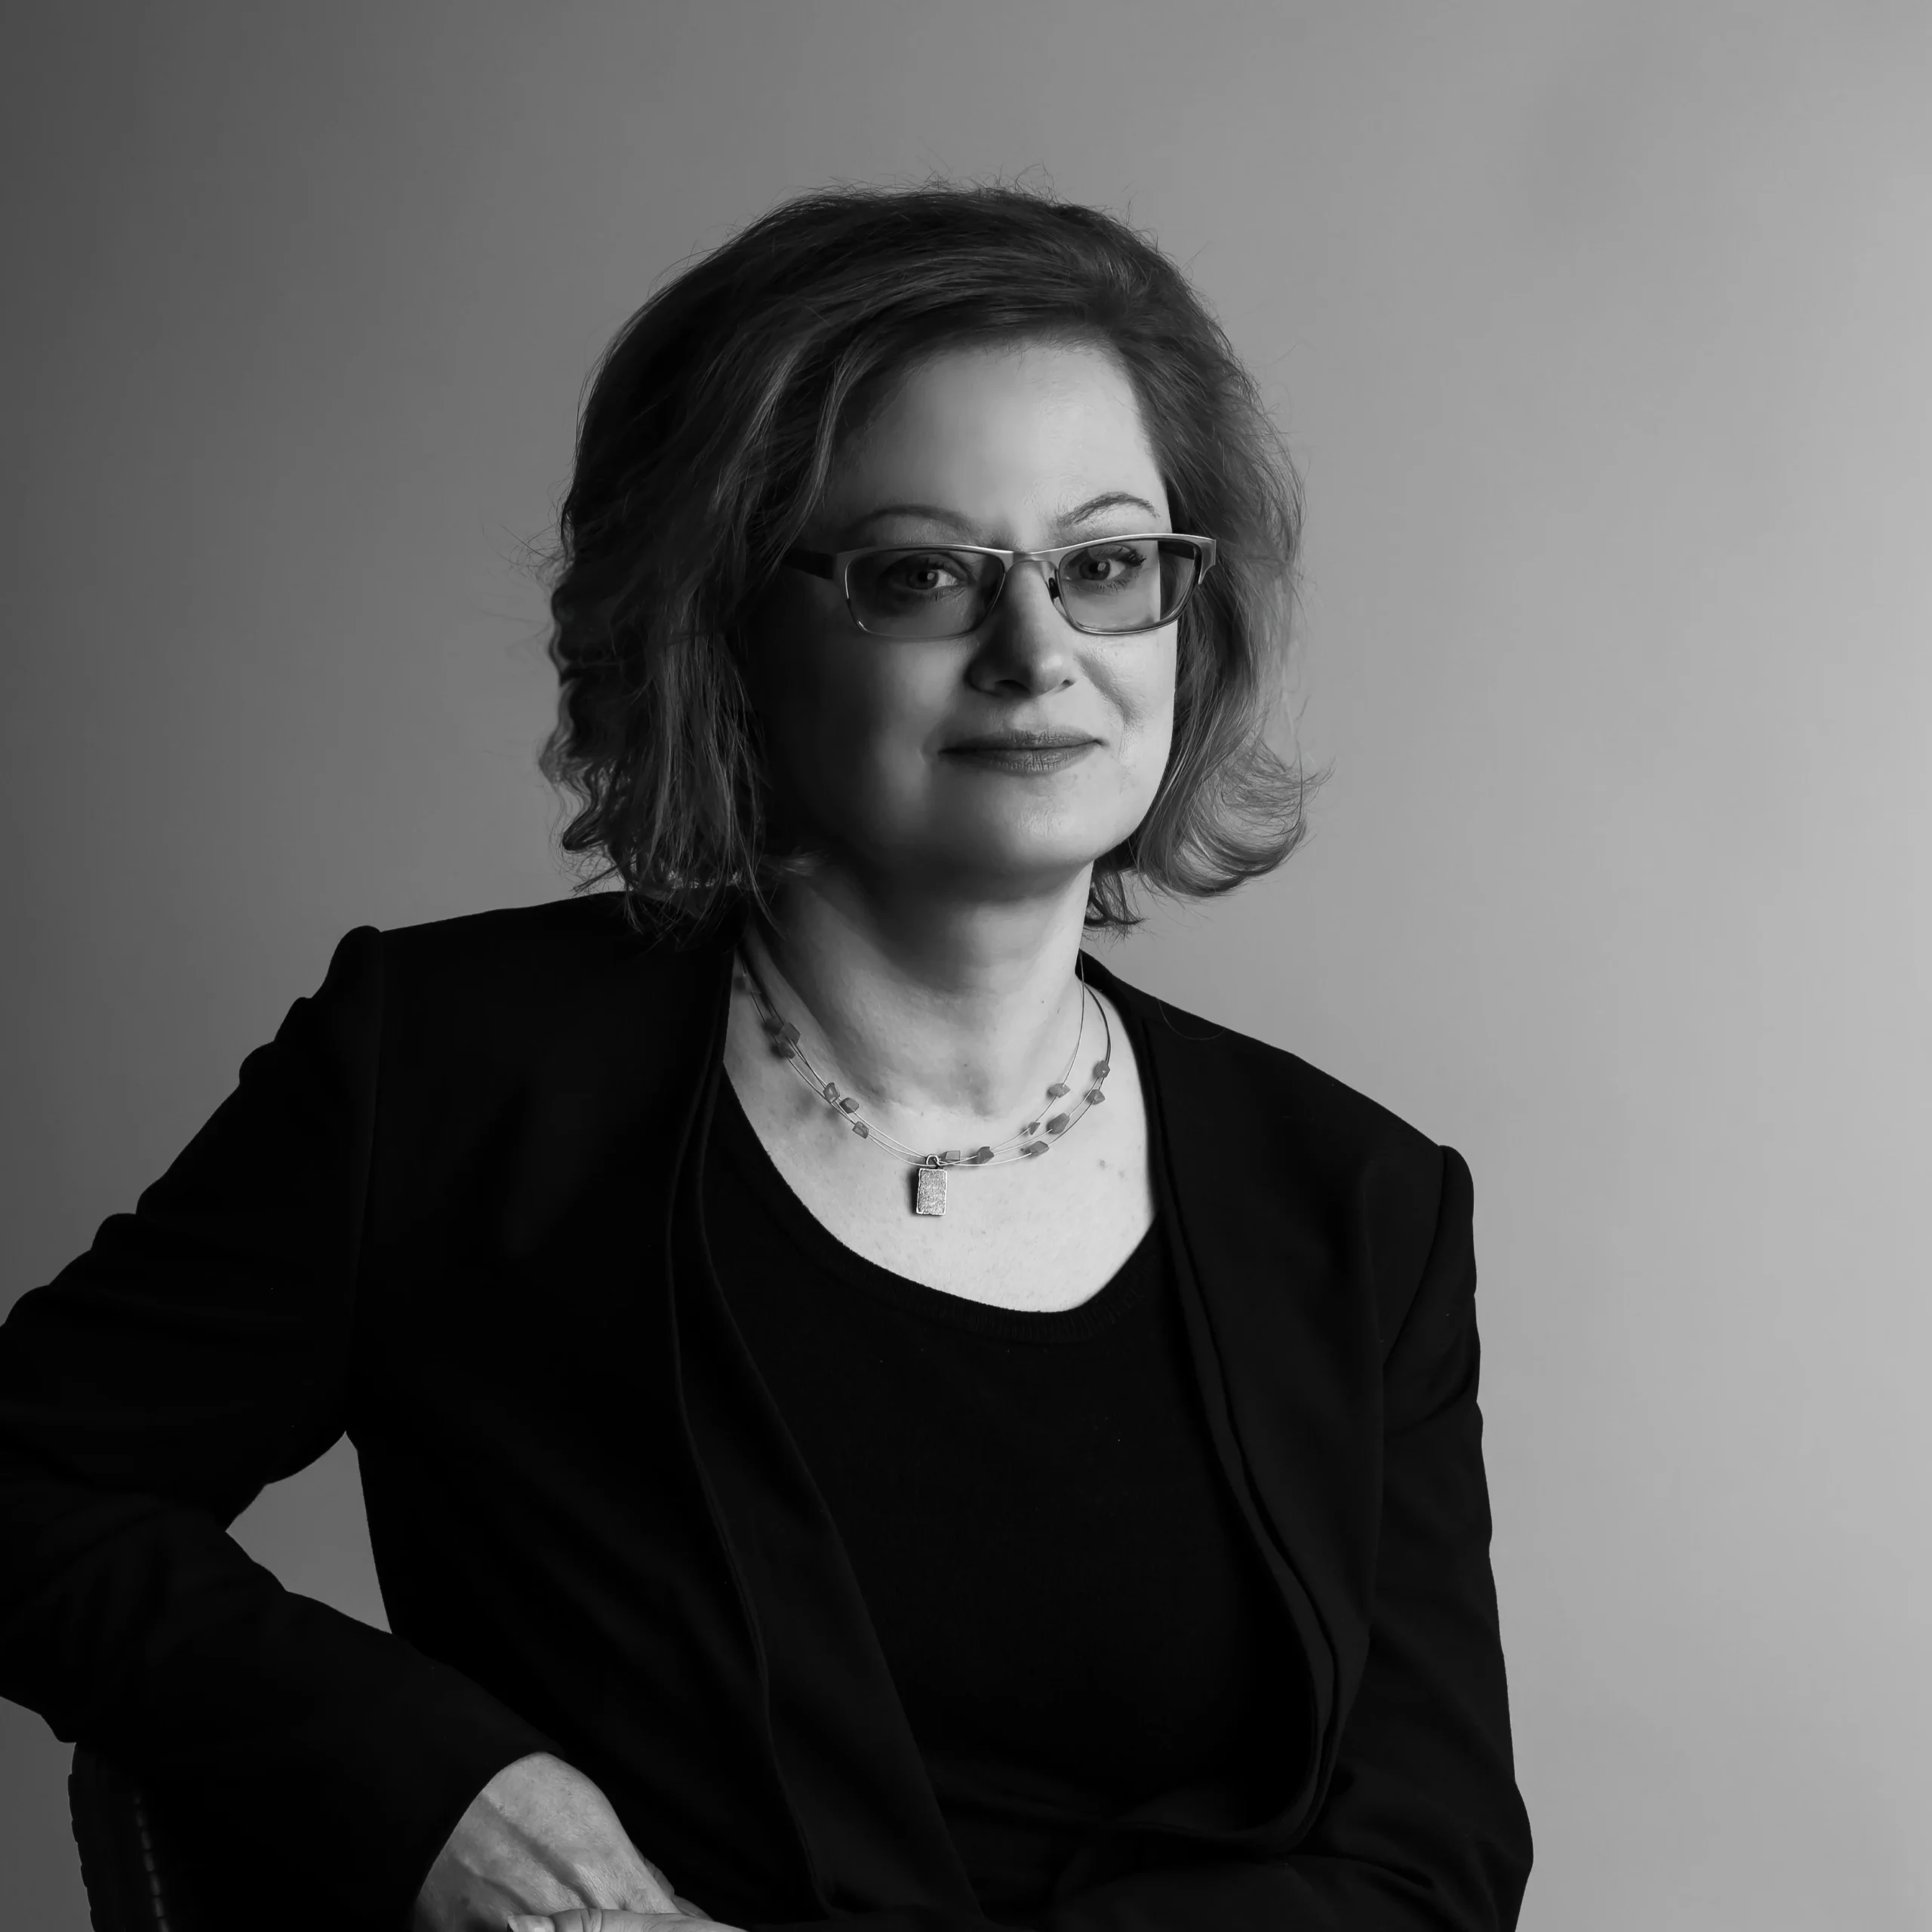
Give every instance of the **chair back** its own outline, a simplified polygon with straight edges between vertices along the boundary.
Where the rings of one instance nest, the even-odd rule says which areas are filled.
[[[146,1792],[135,1780],[86,1747],[76,1747],[68,1783],[71,1820],[94,1932],[218,1932],[205,1895],[206,1885],[185,1859]]]

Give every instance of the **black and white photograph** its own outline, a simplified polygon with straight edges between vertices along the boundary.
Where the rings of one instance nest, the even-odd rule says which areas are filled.
[[[0,1901],[39,1932],[1927,1932],[1932,1884],[1932,11],[1899,0],[1498,0],[1453,8],[1269,0],[79,0],[8,11],[1,133],[8,1041],[0,1310]]]

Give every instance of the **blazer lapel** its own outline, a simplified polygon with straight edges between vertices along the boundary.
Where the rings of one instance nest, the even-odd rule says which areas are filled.
[[[836,1527],[737,1332],[711,1264],[702,1218],[703,1150],[721,1066],[732,955],[721,949],[701,1015],[711,1041],[705,1075],[680,1152],[669,1249],[682,1399],[695,1454],[710,1494],[719,1534],[734,1567],[760,1658],[770,1744],[822,1906],[853,1913],[918,1902],[977,1915],[977,1902],[942,1814]]]
[[[1288,1808],[1302,1820],[1312,1815],[1333,1763],[1340,1718],[1365,1657],[1380,1482],[1380,1359],[1371,1297],[1349,1279],[1357,1257],[1327,1192],[1297,1156],[1294,1123],[1281,1115],[1280,1079],[1257,1080],[1241,1057],[1263,1050],[1137,992],[1089,961],[1091,974],[1115,999],[1131,1026],[1165,1153],[1161,1181],[1172,1214],[1184,1309],[1209,1423],[1233,1490],[1274,1576],[1307,1660],[1316,1735],[1309,1780]]]

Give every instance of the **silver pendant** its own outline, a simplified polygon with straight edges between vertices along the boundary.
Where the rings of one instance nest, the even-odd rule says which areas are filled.
[[[944,1169],[935,1163],[922,1164],[915,1171],[915,1186],[913,1211],[918,1216],[940,1217],[945,1214],[946,1204],[946,1180]]]

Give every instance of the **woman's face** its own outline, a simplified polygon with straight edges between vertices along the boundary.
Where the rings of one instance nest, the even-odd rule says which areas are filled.
[[[785,569],[752,627],[748,669],[783,825],[880,886],[897,877],[934,888],[1010,898],[1062,886],[1133,832],[1149,808],[1169,755],[1176,669],[1176,626],[1111,638],[1076,632],[1051,600],[1039,567],[1018,563],[980,627],[964,637],[907,641],[869,634],[855,625],[836,583]],[[825,498],[801,543],[819,551],[949,542],[1024,549],[1171,528],[1167,499],[1130,382],[1109,355],[1087,346],[1020,344],[944,352],[909,372],[836,459]],[[1023,747],[1043,734],[1061,743],[1051,752]]]

